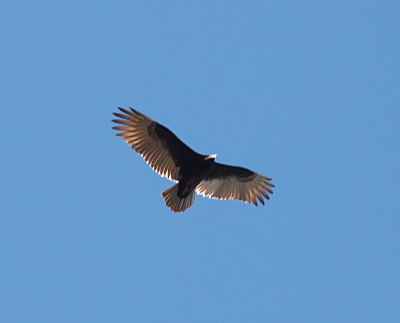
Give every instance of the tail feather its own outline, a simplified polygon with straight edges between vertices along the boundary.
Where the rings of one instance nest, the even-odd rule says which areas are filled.
[[[177,212],[182,212],[189,208],[190,208],[194,201],[195,195],[195,191],[193,190],[186,198],[182,198],[178,197],[178,192],[179,182],[162,193],[163,196],[165,200],[166,204],[172,211]]]

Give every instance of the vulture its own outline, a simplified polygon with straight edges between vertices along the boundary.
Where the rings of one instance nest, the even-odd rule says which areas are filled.
[[[111,120],[119,125],[112,128],[121,132],[116,135],[123,138],[150,166],[154,171],[177,183],[162,193],[167,206],[174,212],[182,212],[190,208],[194,201],[195,193],[214,199],[234,199],[258,205],[258,201],[264,204],[264,198],[269,199],[268,193],[273,194],[271,179],[245,168],[222,164],[215,162],[216,155],[202,155],[192,150],[167,128],[134,109],[118,108],[122,113],[117,112],[113,114],[121,119]]]

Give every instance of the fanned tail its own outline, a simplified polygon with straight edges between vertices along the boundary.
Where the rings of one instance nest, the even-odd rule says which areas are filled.
[[[162,193],[163,196],[165,200],[166,204],[172,211],[177,212],[182,212],[189,208],[190,208],[194,201],[195,195],[195,191],[193,190],[186,198],[182,198],[178,197],[178,191],[179,183],[177,183]]]

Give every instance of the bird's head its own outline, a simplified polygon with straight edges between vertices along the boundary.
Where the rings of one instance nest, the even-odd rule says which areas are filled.
[[[205,160],[210,160],[210,159],[214,160],[217,156],[217,154],[213,154],[211,155],[205,156]]]

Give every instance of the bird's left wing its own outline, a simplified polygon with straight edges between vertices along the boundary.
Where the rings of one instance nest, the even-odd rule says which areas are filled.
[[[272,194],[273,192],[271,188],[275,186],[271,182],[271,178],[269,178],[244,168],[215,163],[214,168],[210,176],[201,181],[196,188],[197,193],[210,198],[221,199],[231,199],[244,201],[247,203],[252,203],[258,206],[257,199],[264,205],[263,197],[269,199],[268,193]]]
[[[113,129],[123,131],[116,135],[121,136],[136,152],[140,154],[147,163],[158,173],[174,181],[180,181],[179,171],[183,160],[190,158],[196,153],[194,152],[174,135],[170,130],[153,120],[138,111],[131,108],[131,111],[122,108],[118,108],[124,113],[113,113],[120,118],[112,121],[122,125],[113,127]]]

